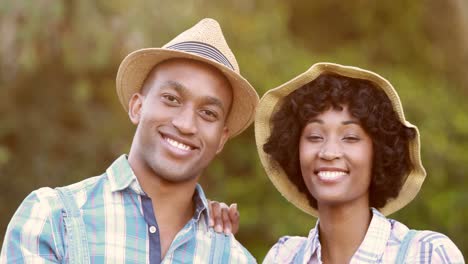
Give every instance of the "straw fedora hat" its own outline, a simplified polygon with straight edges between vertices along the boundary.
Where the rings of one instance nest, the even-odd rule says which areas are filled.
[[[248,127],[252,122],[254,118],[255,107],[258,103],[259,98],[257,93],[247,80],[240,75],[240,70],[234,55],[226,42],[218,22],[212,19],[205,18],[189,29],[181,33],[161,48],[146,48],[135,51],[126,56],[120,65],[116,79],[116,87],[118,96],[121,103],[125,110],[128,111],[129,100],[134,93],[139,92],[149,72],[159,63],[165,60],[176,58],[183,58],[197,60],[212,65],[222,72],[229,81],[232,87],[233,99],[230,113],[226,122],[230,132],[230,137],[236,136]]]
[[[255,120],[255,131],[256,143],[261,162],[268,176],[274,185],[283,196],[290,202],[303,211],[313,216],[318,216],[317,210],[310,206],[306,195],[300,192],[296,187],[289,179],[278,163],[270,158],[268,154],[263,151],[263,146],[267,141],[271,133],[271,126],[270,119],[279,108],[283,98],[295,90],[314,80],[322,74],[327,73],[331,73],[347,77],[367,80],[384,91],[390,100],[395,111],[400,121],[407,127],[416,129],[416,137],[410,141],[409,148],[410,159],[414,168],[407,177],[398,196],[393,199],[388,201],[384,207],[379,209],[384,215],[388,215],[399,210],[409,203],[418,193],[426,175],[420,156],[420,137],[417,127],[408,122],[405,118],[401,102],[397,93],[391,84],[385,79],[376,73],[355,67],[346,66],[330,63],[316,63],[305,72],[278,87],[268,91],[262,98],[257,109]]]

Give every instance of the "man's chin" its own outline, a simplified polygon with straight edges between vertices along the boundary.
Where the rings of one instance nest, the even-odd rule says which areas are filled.
[[[157,170],[160,172],[155,172],[155,176],[156,175],[163,180],[170,183],[174,183],[174,184],[187,182],[195,180],[198,178],[199,173],[197,174],[193,173],[194,170],[190,170],[188,169],[182,170],[182,171],[175,166],[171,168],[173,169],[166,169],[168,170],[163,169]],[[174,173],[174,170],[178,170],[178,173]]]
[[[175,175],[177,176],[170,175],[172,176],[161,176],[161,178],[165,181],[169,183],[176,184],[180,184],[184,183],[191,182],[197,179],[197,176]]]

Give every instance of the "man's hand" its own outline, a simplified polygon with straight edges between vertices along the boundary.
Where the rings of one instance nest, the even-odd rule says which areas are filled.
[[[226,234],[231,234],[231,233],[235,235],[238,231],[239,227],[239,212],[237,209],[237,204],[232,204],[228,207],[225,203],[220,203],[216,201],[209,201],[210,217],[209,222],[209,226],[214,228],[215,231],[219,233],[223,232]]]

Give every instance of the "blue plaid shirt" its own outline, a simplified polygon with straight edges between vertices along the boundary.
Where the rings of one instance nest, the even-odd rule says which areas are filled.
[[[196,207],[194,216],[176,236],[165,256],[161,260],[159,230],[153,211],[151,199],[143,192],[125,156],[121,155],[107,170],[103,175],[90,178],[66,187],[70,190],[79,209],[85,226],[90,263],[208,263],[213,259],[214,249],[217,245],[219,236],[214,233],[213,229],[208,227],[208,208],[206,198],[201,187],[197,185],[194,200]],[[8,226],[0,257],[0,263],[47,263],[68,262],[66,231],[63,221],[63,208],[57,190],[49,188],[41,188],[30,194],[19,207]],[[217,262],[228,263],[255,263],[254,257],[231,235],[223,238],[223,248]]]

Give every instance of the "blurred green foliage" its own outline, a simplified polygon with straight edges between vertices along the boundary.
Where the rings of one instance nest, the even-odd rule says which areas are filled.
[[[237,56],[243,74],[257,89],[260,95],[304,71],[315,62],[328,61],[364,67],[377,72],[392,81],[402,99],[408,119],[419,127],[422,137],[422,157],[428,176],[420,194],[410,205],[391,216],[416,229],[429,229],[445,233],[468,255],[468,191],[468,105],[463,98],[468,95],[468,3],[461,0],[370,1],[309,1],[305,0],[279,1],[258,0],[214,1],[203,0],[189,1],[148,0],[124,1],[85,0],[75,1],[37,1],[17,0],[0,2],[0,241],[13,212],[27,194],[38,187],[66,185],[100,173],[120,154],[128,152],[134,129],[120,105],[115,94],[115,77],[119,63],[128,52],[145,47],[159,47],[203,17],[212,17],[219,21],[231,47]],[[238,203],[241,215],[241,228],[238,239],[260,260],[281,235],[306,235],[316,220],[301,212],[283,199],[267,178],[257,156],[252,127],[242,135],[230,141],[221,154],[203,176],[202,183],[210,199]]]

